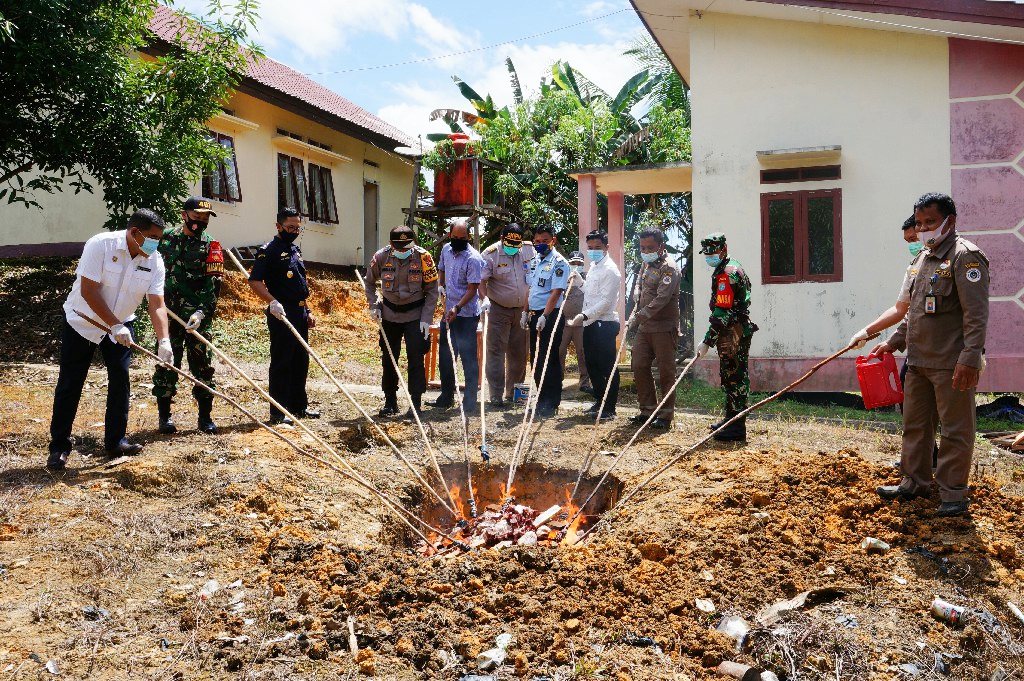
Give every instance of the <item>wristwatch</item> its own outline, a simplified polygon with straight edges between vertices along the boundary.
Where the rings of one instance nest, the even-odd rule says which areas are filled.
[[[455,312],[456,310],[456,314],[460,313],[462,308],[460,304],[455,304],[454,307]]]

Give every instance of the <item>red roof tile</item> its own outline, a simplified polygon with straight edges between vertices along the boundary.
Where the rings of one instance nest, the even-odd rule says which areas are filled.
[[[245,76],[260,84],[294,98],[325,113],[338,117],[365,130],[395,141],[399,145],[410,146],[414,143],[410,136],[329,89],[295,70],[268,57],[257,60],[250,58]],[[173,43],[181,30],[182,16],[165,6],[158,4],[153,18],[149,27],[160,40]]]

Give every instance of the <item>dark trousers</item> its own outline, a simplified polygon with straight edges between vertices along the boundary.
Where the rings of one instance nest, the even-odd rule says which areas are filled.
[[[479,380],[479,363],[477,355],[477,328],[480,316],[456,317],[450,325],[443,321],[440,326],[439,345],[439,367],[442,397],[454,397],[456,382],[453,357],[449,348],[447,335],[450,331],[452,345],[456,355],[462,362],[465,377],[464,410],[468,413],[475,410]]]
[[[615,342],[620,330],[620,322],[598,321],[583,327],[583,342],[586,367],[594,389],[594,393],[598,406],[603,397],[608,381],[612,380],[604,408],[604,412],[615,412],[619,388],[619,374],[615,364],[617,354]]]
[[[73,444],[71,436],[73,425],[88,372],[97,345],[81,336],[64,320],[62,324],[59,374],[55,390],[50,430],[51,439],[49,453],[71,452]],[[104,440],[106,449],[113,448],[125,437],[127,429],[130,394],[129,369],[131,349],[111,341],[108,335],[104,335],[98,346],[107,369],[108,379]],[[125,325],[134,333],[134,324],[128,321]]]
[[[404,337],[408,362],[408,386],[411,395],[422,395],[426,388],[424,361],[428,341],[425,341],[419,327],[420,321],[418,319],[408,322],[398,322],[382,321],[382,328],[393,353],[394,363],[386,357],[387,347],[383,338],[380,339],[383,367],[382,388],[385,395],[397,396],[399,381],[396,369],[401,343]]]
[[[533,367],[534,383],[540,385],[540,389],[537,400],[537,408],[542,409],[550,408],[557,409],[560,405],[564,373],[558,355],[565,320],[561,318],[557,324],[554,324],[560,308],[555,308],[546,318],[545,328],[539,333],[540,341],[538,356],[534,356],[537,345],[538,333],[536,329],[536,321],[542,312],[541,310],[531,312],[529,321],[531,362]],[[547,362],[547,368],[542,384],[541,379],[545,361],[545,357],[549,358]]]
[[[189,372],[210,387],[216,389],[216,384],[214,380],[213,351],[190,333],[182,325],[171,320],[169,334],[172,347],[174,366],[181,369],[183,357],[187,357]],[[157,397],[175,397],[179,375],[168,368],[158,365],[154,373],[152,394]],[[214,396],[205,389],[193,384],[192,393],[198,402],[211,402]],[[208,340],[212,340],[211,327],[212,329],[212,315],[203,321],[197,330]]]
[[[270,342],[269,395],[294,415],[301,416],[308,406],[306,384],[309,366],[309,354],[282,321],[267,313]],[[286,317],[304,340],[308,341],[308,327],[307,312],[304,307],[285,304]],[[272,418],[279,418],[283,414],[275,407],[271,406],[270,413]]]

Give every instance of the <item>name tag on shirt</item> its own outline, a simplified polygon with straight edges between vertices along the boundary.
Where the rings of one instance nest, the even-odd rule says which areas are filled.
[[[924,310],[926,314],[934,314],[936,311],[936,296],[932,295],[927,295],[924,300]]]

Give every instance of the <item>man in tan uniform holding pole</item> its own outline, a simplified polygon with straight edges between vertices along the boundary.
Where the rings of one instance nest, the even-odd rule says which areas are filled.
[[[643,230],[639,236],[641,255],[644,264],[639,274],[640,298],[630,321],[630,329],[636,328],[637,332],[632,346],[631,361],[640,412],[632,421],[642,423],[655,411],[659,402],[652,372],[653,361],[657,360],[659,372],[659,384],[663,395],[672,388],[675,381],[675,356],[679,333],[679,317],[680,272],[677,265],[667,256],[664,233],[655,227]],[[650,425],[656,429],[669,429],[674,414],[675,394],[671,394]]]
[[[935,476],[941,500],[936,516],[960,516],[968,510],[967,486],[975,439],[975,391],[982,367],[988,317],[989,270],[986,255],[975,245],[956,234],[956,206],[949,196],[932,193],[922,196],[915,205],[915,228],[925,248],[913,262],[909,312],[892,337],[872,350],[871,356],[906,349],[908,369],[906,376],[901,466],[904,477],[898,486],[880,486],[877,493],[884,499],[910,499],[929,494],[932,478],[931,459],[937,425],[941,424],[942,434]]]
[[[524,241],[522,228],[513,223],[503,229],[500,241],[486,248],[481,254],[485,262],[479,290],[482,297],[481,312],[487,311],[487,353],[485,359],[485,372],[491,407],[502,408],[512,403],[514,383],[524,382],[528,358],[529,332],[520,325],[521,312],[527,302],[529,287],[527,280],[528,266],[534,255],[533,244]]]

